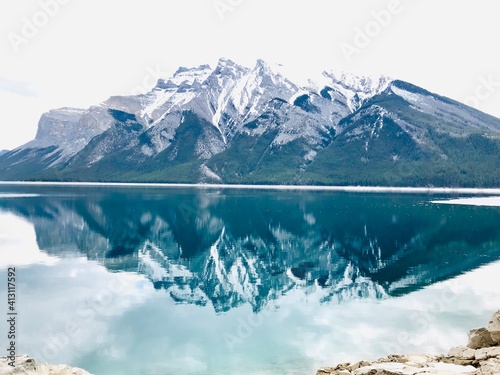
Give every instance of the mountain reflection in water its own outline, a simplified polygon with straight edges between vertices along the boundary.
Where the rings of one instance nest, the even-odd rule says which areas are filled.
[[[99,262],[111,271],[132,271],[145,275],[157,289],[164,289],[176,302],[212,306],[219,313],[244,304],[250,304],[255,312],[261,310],[269,300],[279,300],[280,296],[295,288],[303,288],[307,293],[320,292],[322,302],[340,303],[350,299],[379,298],[402,295],[442,280],[448,279],[500,258],[500,209],[437,205],[428,203],[430,196],[419,195],[350,194],[346,193],[195,189],[15,187],[2,186],[0,192],[19,194],[0,199],[0,210],[13,213],[33,223],[39,248],[53,256],[83,255]]]

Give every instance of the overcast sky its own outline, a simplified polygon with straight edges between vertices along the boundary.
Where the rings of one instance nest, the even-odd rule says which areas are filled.
[[[169,76],[180,66],[215,65],[219,57],[226,57],[246,66],[253,66],[258,57],[270,62],[285,64],[303,74],[324,69],[344,70],[358,74],[382,74],[411,82],[432,91],[475,106],[500,118],[500,63],[498,1],[420,0],[143,0],[2,0],[0,4],[0,102],[3,120],[0,130],[0,149],[11,149],[34,138],[40,114],[52,108],[66,107],[86,107],[100,102],[112,95],[124,95],[152,88],[157,78]]]

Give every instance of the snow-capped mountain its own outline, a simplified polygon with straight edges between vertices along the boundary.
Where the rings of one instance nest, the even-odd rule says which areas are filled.
[[[65,108],[48,112],[41,117],[37,134],[34,140],[0,157],[0,179],[17,179],[194,182],[263,183],[407,184],[428,185],[496,185],[500,178],[496,174],[483,179],[485,170],[498,163],[500,120],[452,100],[432,93],[408,83],[383,77],[359,77],[343,72],[325,71],[318,75],[312,72],[309,79],[297,78],[284,67],[259,60],[250,68],[239,65],[228,59],[220,59],[215,69],[205,65],[192,68],[181,67],[170,78],[160,79],[151,91],[141,95],[112,97],[99,105],[86,109]],[[475,157],[463,161],[454,148],[458,146],[474,152],[478,142],[482,144]],[[453,178],[444,181],[436,175],[442,170],[453,171]],[[476,162],[485,158],[487,168],[477,168]],[[437,164],[434,172],[427,168],[429,163]],[[348,170],[360,172],[359,177]],[[465,178],[463,169],[470,171]],[[383,168],[387,176],[379,174]]]

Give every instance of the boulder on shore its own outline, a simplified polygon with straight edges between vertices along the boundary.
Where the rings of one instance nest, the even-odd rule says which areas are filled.
[[[363,361],[351,363],[343,363],[333,367],[322,368],[317,371],[317,375],[414,375],[423,374],[446,375],[500,375],[500,310],[493,315],[487,328],[474,329],[469,332],[469,341],[467,345],[453,348],[445,355],[418,355],[414,354],[404,355],[389,355],[388,357],[379,359],[373,362]]]
[[[494,346],[496,344],[491,335],[490,331],[483,327],[481,328],[470,330],[468,335],[469,339],[467,346],[472,349],[478,349],[486,347]]]
[[[495,343],[496,345],[500,345],[500,310],[494,314],[489,323],[488,330],[490,333],[492,339]]]

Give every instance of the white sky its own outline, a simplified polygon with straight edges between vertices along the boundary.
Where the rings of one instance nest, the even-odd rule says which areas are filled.
[[[253,66],[257,58],[286,65],[304,74],[322,69],[343,70],[359,74],[382,74],[414,83],[436,93],[476,105],[481,110],[500,117],[500,49],[498,45],[500,3],[496,0],[401,0],[387,25],[379,26],[373,13],[388,9],[394,0],[107,0],[1,0],[0,5],[0,106],[3,120],[0,129],[0,149],[11,149],[34,138],[39,117],[46,110],[67,106],[84,107],[99,103],[112,95],[126,95],[138,90],[152,87],[157,76],[169,76],[180,66],[215,65],[219,57],[226,57],[246,66]],[[356,27],[373,33],[368,45],[348,60],[341,48],[342,42],[355,46]],[[11,39],[24,37],[27,31],[23,24],[34,21],[38,23],[36,35],[27,37],[15,52]],[[44,16],[43,5],[57,2],[63,4],[48,16]],[[225,5],[228,10],[220,16],[215,7]]]

